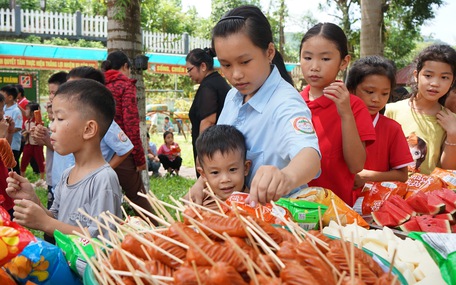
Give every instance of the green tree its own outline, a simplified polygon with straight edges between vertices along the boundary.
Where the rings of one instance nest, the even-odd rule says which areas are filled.
[[[234,8],[243,5],[254,5],[260,7],[260,1],[258,0],[212,0],[211,3],[211,8],[212,10],[211,15],[211,19],[214,24],[218,22],[225,13]]]

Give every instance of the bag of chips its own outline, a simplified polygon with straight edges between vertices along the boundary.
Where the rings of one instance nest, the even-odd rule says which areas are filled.
[[[432,173],[429,175],[434,176],[435,176],[439,178],[446,184],[446,188],[451,189],[456,189],[456,172],[451,170],[446,170],[436,167]]]
[[[409,177],[409,179],[405,182],[408,186],[407,191],[404,198],[406,199],[414,194],[418,191],[426,192],[430,192],[436,190],[438,190],[445,187],[444,182],[439,178],[435,176],[427,175],[419,173],[415,173]]]
[[[268,223],[275,224],[279,224],[284,225],[280,217],[285,220],[292,219],[292,217],[289,211],[283,207],[279,206],[274,208],[269,202],[264,205],[258,204],[255,208],[245,203],[245,201],[249,194],[240,192],[234,192],[229,196],[225,202],[230,206],[234,204],[247,212],[252,215],[263,220]]]
[[[81,285],[82,283],[75,274],[73,274],[69,267],[61,250],[56,246],[38,238],[36,240],[29,243],[20,254],[8,262],[4,267],[10,275],[11,275],[22,284],[30,281],[39,284],[54,284],[77,285]]]
[[[0,266],[2,266],[18,255],[31,241],[35,241],[34,235],[28,230],[16,223],[11,221],[9,213],[2,207],[0,205]]]
[[[306,230],[311,230],[319,228],[319,222],[322,217],[326,211],[328,207],[324,205],[318,203],[302,200],[287,198],[280,198],[276,203],[276,205],[279,205],[289,210],[295,222],[301,227]]]
[[[323,215],[323,226],[327,226],[331,220],[338,221],[340,220],[341,225],[351,224],[356,221],[358,225],[364,227],[369,228],[368,223],[357,213],[350,207],[340,198],[330,190],[325,188],[319,187],[309,187],[301,190],[295,194],[294,194],[292,198],[309,201],[317,203],[322,204],[328,207],[328,208]],[[332,201],[334,201],[335,209]],[[337,218],[336,211],[338,215]]]
[[[406,193],[408,187],[406,183],[395,181],[388,182],[384,182],[372,182],[366,183],[362,191],[364,194],[364,198],[362,204],[362,214],[366,215],[378,210],[382,206],[383,202],[393,195],[398,195],[403,198]]]

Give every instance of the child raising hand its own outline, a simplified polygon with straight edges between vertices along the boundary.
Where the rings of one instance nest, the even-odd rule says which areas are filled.
[[[321,176],[308,183],[312,186],[321,186],[331,190],[349,205],[353,205],[354,201],[352,190],[355,174],[363,169],[366,157],[365,144],[375,140],[375,131],[372,125],[369,113],[362,100],[350,94],[343,82],[336,80],[338,73],[346,69],[350,60],[350,55],[348,54],[347,39],[342,29],[333,23],[319,23],[310,29],[304,36],[301,42],[300,55],[300,60],[303,76],[308,84],[301,93],[312,113],[312,119],[319,141],[320,150],[322,155],[321,164]]]

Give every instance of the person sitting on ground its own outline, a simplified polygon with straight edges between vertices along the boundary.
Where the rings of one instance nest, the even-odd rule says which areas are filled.
[[[203,179],[210,187],[216,196],[222,200],[226,200],[233,192],[249,192],[244,181],[249,172],[252,161],[246,159],[246,147],[244,135],[237,129],[233,126],[227,125],[214,125],[207,128],[198,138],[196,142],[197,156],[199,163],[197,169]],[[214,210],[218,210],[218,207],[213,197],[205,193],[203,200],[203,205]]]
[[[121,191],[117,175],[103,158],[100,147],[100,142],[113,120],[115,112],[115,103],[111,93],[105,86],[93,80],[85,79],[68,82],[61,85],[56,94],[52,104],[55,119],[51,126],[51,139],[54,147],[54,151],[62,155],[73,153],[75,160],[75,165],[65,171],[55,189],[55,199],[49,211],[43,206],[33,188],[27,179],[11,171],[7,180],[8,186],[6,190],[9,196],[13,198],[15,203],[14,221],[26,227],[43,231],[48,235],[52,235],[56,229],[65,234],[71,234],[75,231],[81,233],[83,232],[79,224],[94,237],[99,234],[98,225],[99,224],[79,213],[79,209],[83,209],[91,217],[99,217],[103,212],[108,211],[122,219],[121,204]],[[103,235],[107,236],[107,231],[104,231]]]
[[[153,172],[152,176],[155,177],[160,177],[159,169],[161,165],[160,160],[158,157],[157,150],[155,143],[151,142],[149,133],[147,133],[148,144],[147,155],[148,170],[149,172]]]
[[[164,122],[163,128],[163,132],[167,132],[167,131],[172,133],[173,131],[174,133],[174,126],[172,122],[171,122],[169,117],[165,117]]]
[[[182,159],[180,155],[180,148],[178,143],[174,142],[174,137],[173,133],[169,131],[165,131],[163,135],[164,140],[164,144],[161,145],[158,151],[158,156],[163,166],[168,172],[169,176],[174,174],[179,175],[179,171],[182,163]]]

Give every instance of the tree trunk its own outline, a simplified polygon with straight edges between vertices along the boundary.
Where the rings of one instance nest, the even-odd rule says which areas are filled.
[[[360,56],[363,57],[371,55],[383,55],[383,40],[382,36],[383,30],[383,12],[382,10],[384,1],[376,0],[361,0],[361,23],[360,46]]]
[[[107,7],[108,24],[107,31],[107,43],[108,53],[117,50],[121,50],[126,53],[134,67],[134,58],[139,55],[143,54],[140,15],[140,0],[129,0],[126,7],[121,6],[117,0],[107,0]],[[145,118],[145,88],[142,71],[131,68],[131,77],[137,80],[136,86],[137,88],[137,101],[139,113],[141,137],[144,149],[147,149],[146,129]],[[147,171],[143,171],[142,174],[144,184],[147,190],[149,188],[149,181]]]

